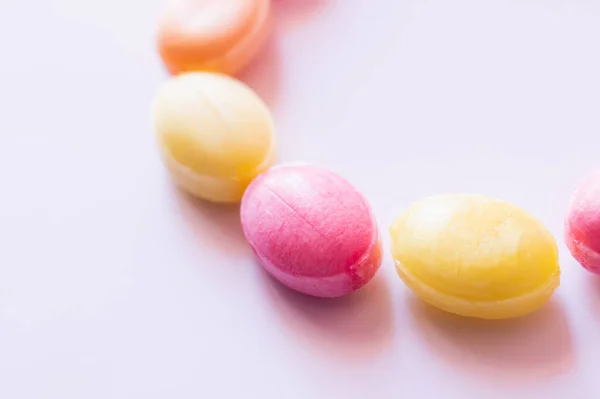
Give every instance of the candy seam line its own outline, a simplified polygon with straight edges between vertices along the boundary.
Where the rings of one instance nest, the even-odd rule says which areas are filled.
[[[416,277],[399,261],[395,260],[395,265],[400,274],[407,276],[410,281],[415,282],[429,291],[431,291],[455,301],[479,307],[484,307],[493,304],[502,304],[520,300],[529,297],[534,297],[538,294],[546,291],[551,288],[555,289],[560,285],[560,281],[556,278],[560,278],[560,271],[555,271],[546,282],[529,292],[518,295],[513,297],[500,300],[483,301],[479,300],[475,300],[473,301],[465,297],[451,294],[423,282]]]

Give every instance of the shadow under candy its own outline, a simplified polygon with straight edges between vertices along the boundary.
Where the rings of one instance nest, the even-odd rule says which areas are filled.
[[[292,291],[273,278],[265,271],[264,280],[272,305],[275,309],[283,326],[299,344],[317,350],[319,354],[347,360],[360,359],[375,355],[391,345],[394,335],[393,312],[389,287],[383,276],[379,275],[360,290],[341,298],[316,298]]]
[[[507,382],[524,382],[534,379],[550,378],[568,371],[573,364],[573,343],[565,313],[559,302],[554,299],[540,309],[528,315],[514,319],[500,320],[487,320],[467,318],[447,313],[432,307],[412,295],[408,300],[408,307],[416,321],[419,331],[430,348],[444,361],[458,369],[478,377]]]
[[[281,70],[280,57],[276,32],[272,33],[265,45],[249,64],[238,74],[238,78],[249,86],[266,104],[273,111],[277,106]]]
[[[306,22],[312,17],[315,17],[320,12],[324,10],[331,2],[331,0],[273,0],[273,14],[274,14],[279,26],[283,28],[293,28]]]
[[[216,204],[200,200],[195,198],[175,187],[173,189],[175,201],[184,220],[198,240],[204,244],[216,249],[221,252],[233,257],[246,257],[251,256],[251,251],[244,234],[241,225],[239,204]]]

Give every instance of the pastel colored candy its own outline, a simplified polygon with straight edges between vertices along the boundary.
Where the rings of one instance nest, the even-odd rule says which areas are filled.
[[[269,110],[256,94],[244,84],[225,75],[199,72],[184,74],[171,78],[161,85],[154,100],[153,111],[154,124],[163,159],[176,184],[192,195],[207,200],[217,202],[239,202],[245,189],[254,177],[272,165],[275,160],[275,144],[272,119]]]
[[[572,255],[584,268],[593,273],[600,274],[600,171],[597,171],[584,178],[577,188],[572,198],[565,222],[565,241]]]
[[[234,74],[246,65],[260,50],[268,36],[270,24],[270,0],[168,0],[158,26],[158,49],[163,62],[171,74],[195,71],[209,71]]]
[[[520,316],[532,312],[547,302],[560,283],[560,271],[557,246],[551,233],[535,218],[523,210],[507,202],[479,195],[461,194],[447,194],[428,198],[410,206],[391,226],[392,254],[396,264],[396,270],[409,289],[426,302],[445,311],[464,316],[486,319],[502,319]]]
[[[273,167],[255,179],[248,188],[243,198],[241,208],[241,219],[244,232],[252,248],[264,267],[273,277],[294,290],[317,297],[339,297],[361,288],[372,279],[381,264],[382,250],[376,221],[367,201],[349,182],[336,174],[318,167],[306,165],[286,165]]]

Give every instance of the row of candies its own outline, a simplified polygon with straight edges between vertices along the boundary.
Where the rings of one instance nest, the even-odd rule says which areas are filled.
[[[276,145],[273,122],[269,109],[249,87],[231,76],[253,58],[267,37],[270,11],[270,0],[175,0],[168,3],[159,27],[158,48],[165,65],[172,75],[158,90],[153,107],[154,125],[165,165],[178,186],[196,198],[219,203],[241,203],[241,222],[247,240],[264,267],[273,277],[294,290],[317,297],[340,297],[361,288],[373,278],[382,263],[383,251],[377,223],[367,200],[345,178],[319,167],[299,164],[276,165]],[[530,313],[547,302],[561,282],[556,240],[538,219],[516,206],[501,200],[473,194],[448,194],[427,198],[410,206],[391,226],[391,251],[399,276],[414,293],[436,307],[459,315],[489,319],[510,318]],[[600,272],[600,172],[584,180],[574,196],[565,224],[566,242],[573,256],[589,271]]]

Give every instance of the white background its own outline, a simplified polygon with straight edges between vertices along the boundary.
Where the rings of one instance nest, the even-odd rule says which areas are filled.
[[[600,363],[600,282],[577,265],[563,245],[562,224],[569,198],[579,178],[600,163],[600,0],[274,0],[275,34],[262,56],[241,76],[269,103],[276,121],[281,161],[310,161],[343,174],[369,197],[383,232],[386,254],[376,281],[357,294],[340,301],[318,301],[291,293],[268,278],[253,258],[241,232],[236,209],[194,204],[173,189],[156,152],[149,112],[154,89],[166,77],[154,46],[154,31],[161,0],[1,0],[0,13],[0,398],[13,399],[291,398],[499,398],[514,394],[521,398],[597,398]],[[457,318],[426,308],[408,292],[394,272],[389,250],[388,226],[408,204],[431,194],[462,191],[483,193],[514,202],[539,217],[555,234],[561,251],[562,284],[550,304],[529,317],[515,321],[488,323]]]

